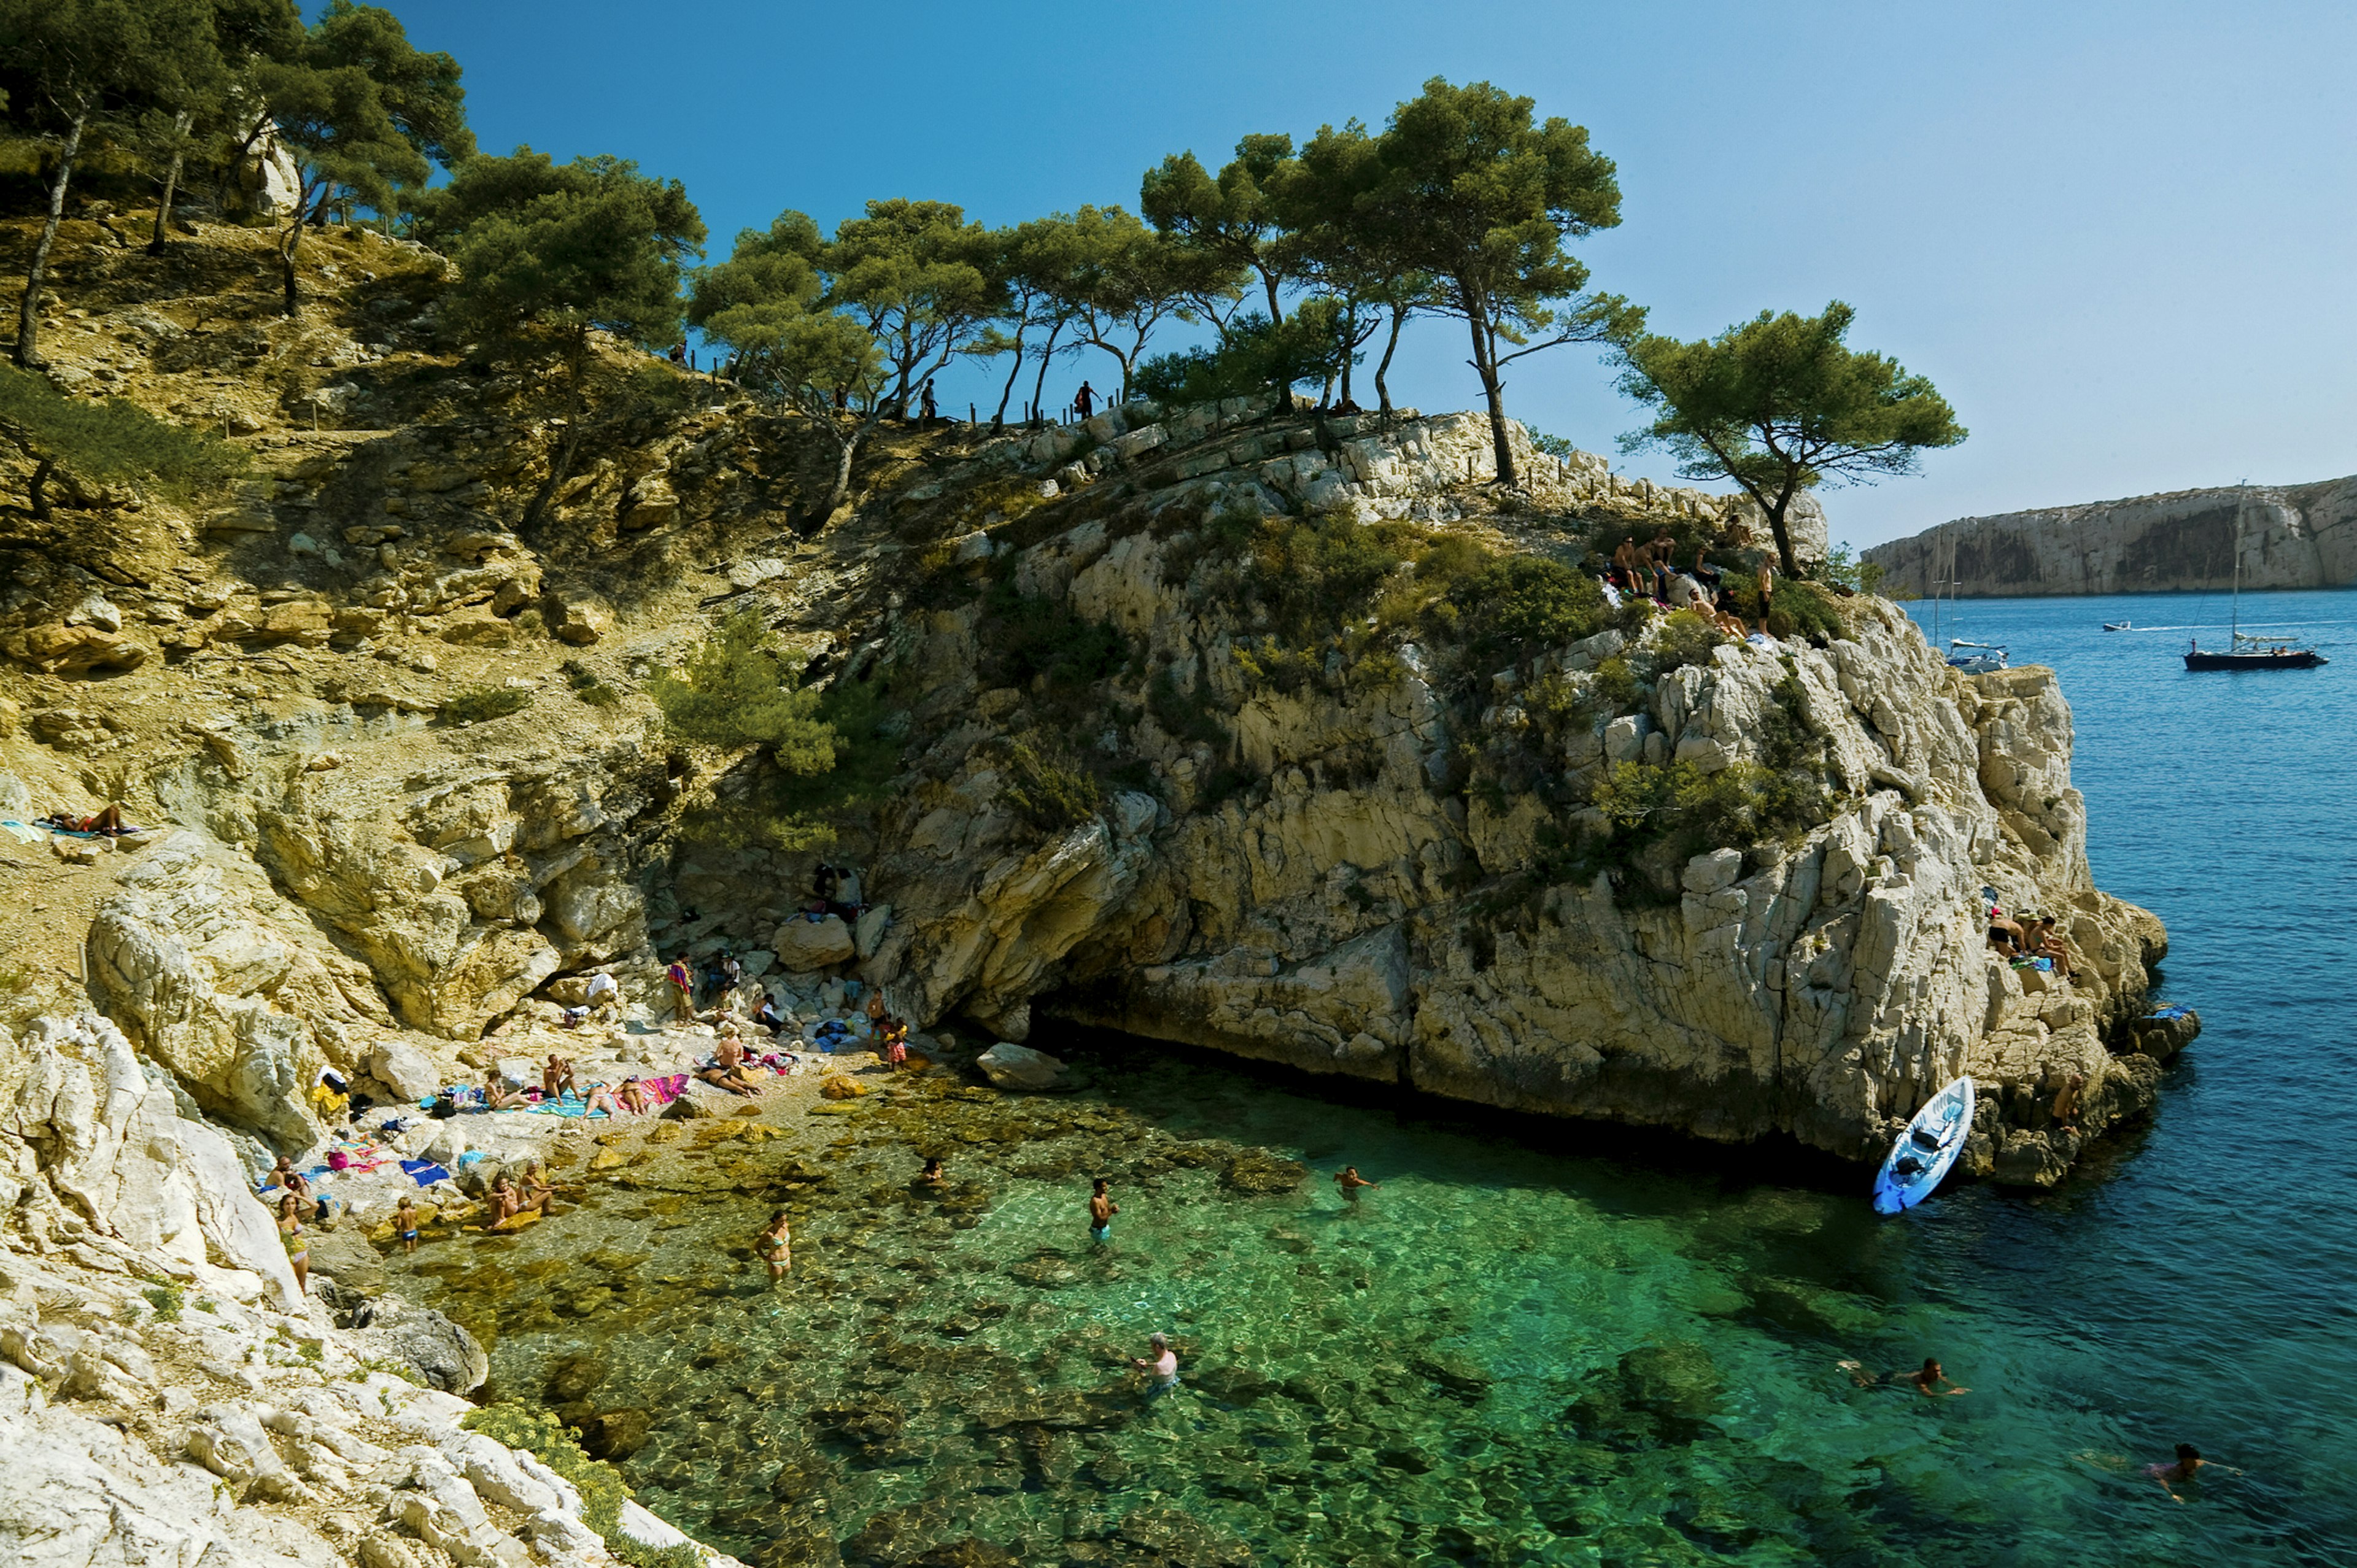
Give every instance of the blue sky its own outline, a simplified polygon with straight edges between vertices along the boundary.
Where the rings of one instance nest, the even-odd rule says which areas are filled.
[[[457,54],[483,147],[620,155],[687,185],[724,255],[731,235],[795,206],[830,226],[877,196],[951,199],[992,224],[1092,202],[1135,205],[1139,174],[1167,153],[1191,148],[1215,167],[1241,134],[1382,119],[1428,76],[1490,80],[1576,122],[1620,165],[1624,223],[1580,246],[1600,286],[1649,305],[1656,330],[1702,337],[1763,308],[1814,310],[1836,296],[1858,306],[1853,344],[1885,350],[1936,381],[1974,435],[1914,477],[1826,496],[1836,535],[1862,545],[1969,514],[2252,479],[2294,483],[2357,470],[2357,5],[1391,4],[811,5],[711,0],[661,5],[597,0],[389,0],[419,45]],[[1590,350],[1566,349],[1523,361],[1510,373],[1509,413],[1597,451],[1638,421]],[[1479,402],[1458,324],[1414,326],[1392,378],[1395,396],[1433,412]],[[1085,360],[1050,372],[1053,395],[1112,369]],[[981,400],[986,373],[969,372],[942,401]],[[1658,456],[1622,465],[1667,478]]]

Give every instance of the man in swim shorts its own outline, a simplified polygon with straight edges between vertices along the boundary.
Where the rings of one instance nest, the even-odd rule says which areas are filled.
[[[1089,1202],[1090,1235],[1092,1241],[1101,1244],[1110,1241],[1110,1219],[1119,1212],[1119,1206],[1110,1199],[1107,1179],[1098,1177],[1093,1183],[1092,1194]]]
[[[1379,1188],[1380,1185],[1361,1177],[1354,1165],[1348,1165],[1332,1178],[1340,1190],[1346,1203],[1354,1206],[1359,1202],[1359,1191],[1362,1188]]]

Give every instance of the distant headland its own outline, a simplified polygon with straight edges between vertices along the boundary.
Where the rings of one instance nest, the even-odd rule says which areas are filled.
[[[2239,537],[2244,588],[2341,587],[2357,581],[2357,476],[2287,487],[2254,485],[2205,489],[1958,520],[1867,550],[1864,559],[1883,568],[1886,587],[1929,595],[1935,582],[1959,596],[2061,596],[2224,588],[2232,583]]]

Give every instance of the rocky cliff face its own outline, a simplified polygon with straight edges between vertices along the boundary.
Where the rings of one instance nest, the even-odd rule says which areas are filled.
[[[2298,486],[2218,488],[1962,520],[1866,551],[1865,559],[1884,567],[1888,585],[1928,596],[1935,580],[1964,596],[2073,595],[2224,589],[2233,583],[2239,535],[2243,586],[2248,588],[2329,588],[2357,582],[2357,477]]]
[[[95,1005],[248,1164],[317,1138],[308,1091],[324,1067],[388,1094],[477,1069],[596,964],[643,999],[673,952],[760,946],[783,1000],[815,1012],[836,978],[865,978],[917,1017],[1024,1037],[1035,1015],[1085,1021],[1505,1107],[1627,1120],[1738,1140],[1778,1132],[1857,1158],[1956,1071],[1993,1079],[1976,1169],[2050,1182],[2079,1146],[2044,1123],[2042,1088],[2068,1070],[2096,1085],[2083,1133],[2148,1103],[2152,1067],[2124,1033],[2162,940],[2156,922],[2092,887],[2069,769],[2069,711],[2045,671],[1971,680],[1945,670],[1886,604],[1833,600],[1775,642],[1723,644],[1632,613],[1574,640],[1490,647],[1497,605],[1441,591],[1482,563],[1583,562],[1624,532],[1728,542],[1739,505],[1523,447],[1526,489],[1500,497],[1478,417],[1272,417],[1265,403],[1116,411],[1061,430],[899,434],[879,445],[851,512],[812,538],[789,530],[810,453],[791,420],[640,393],[646,364],[617,354],[597,454],[535,542],[505,529],[546,449],[517,377],[483,376],[434,335],[435,259],[361,236],[329,253],[376,280],[365,311],[328,289],[303,318],[246,328],[120,284],[99,313],[58,325],[59,369],[171,409],[270,383],[281,402],[236,402],[258,468],[226,505],[190,514],[117,496],[103,555],[12,540],[0,647],[16,671],[0,744],[0,799],[16,816],[121,801],[149,835],[5,846],[17,1016]],[[895,775],[879,803],[846,814],[835,854],[865,865],[875,908],[853,929],[791,923],[813,858],[697,840],[682,809],[758,786],[759,765],[667,740],[641,689],[731,612],[750,609],[815,661],[821,679],[880,682]],[[1976,897],[2063,913],[2085,983],[2060,992],[1985,956]],[[232,271],[250,238],[225,231],[197,256]],[[122,263],[91,242],[81,297]],[[259,356],[286,379],[221,380]]]

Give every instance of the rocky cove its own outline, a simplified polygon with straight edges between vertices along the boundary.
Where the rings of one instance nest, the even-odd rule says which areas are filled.
[[[242,427],[256,472],[210,511],[115,495],[109,547],[8,545],[0,806],[14,820],[119,802],[141,834],[0,843],[7,891],[7,1451],[4,1536],[33,1562],[238,1552],[368,1564],[603,1560],[575,1482],[474,1431],[444,1384],[553,1406],[709,1540],[775,1559],[906,1562],[1050,1530],[1028,1504],[969,1523],[939,1498],[1114,1497],[1052,1523],[1074,1561],[1239,1561],[1271,1549],[1159,1454],[1107,1357],[1176,1302],[1144,1253],[1093,1260],[1042,1238],[1083,1171],[1109,1172],[1219,1226],[1140,1221],[1202,1276],[1244,1235],[1264,1294],[1281,1258],[1308,1292],[1429,1318],[1374,1378],[1254,1314],[1249,1355],[1214,1349],[1218,1310],[1178,1324],[1243,1502],[1333,1550],[1389,1552],[1495,1515],[1565,1536],[1576,1513],[1507,1457],[1568,1405],[1587,1410],[1585,1465],[1643,1483],[1583,1530],[1661,1530],[1655,1453],[1695,1438],[1727,1377],[1696,1338],[1628,1319],[1524,1400],[1468,1355],[1415,1253],[1415,1223],[1358,1258],[1310,1198],[1305,1090],[1117,1055],[1167,1110],[1109,1086],[1035,1101],[989,1088],[974,1047],[1109,1030],[1363,1084],[1426,1102],[1873,1157],[1927,1094],[1962,1071],[1984,1086],[1967,1173],[2050,1188],[2107,1129],[2144,1114],[2191,1022],[2144,1023],[2161,923],[2093,886],[2065,700],[2050,671],[1958,674],[1887,601],[1828,596],[1771,642],[1724,642],[1635,613],[1499,643],[1461,606],[1529,561],[1577,565],[1626,531],[1719,539],[1740,508],[1517,443],[1525,486],[1501,494],[1484,421],[1279,413],[1265,400],[1127,410],[1043,431],[897,433],[841,513],[807,518],[823,457],[788,420],[723,395],[632,392],[643,358],[604,345],[615,410],[540,536],[512,530],[547,432],[435,325],[439,258],[355,230],[330,242],[321,303],[287,320],[224,322],[161,290],[91,224],[67,224],[63,259],[87,284],[51,336],[61,366]],[[394,1103],[562,1048],[610,1071],[670,1072],[711,1045],[666,1014],[660,963],[728,949],[798,1018],[842,1010],[854,980],[914,1020],[935,1070],[826,1110],[794,1079],[742,1120],[697,1093],[626,1147],[550,1119],[466,1118],[404,1133],[405,1155],[551,1160],[580,1208],[513,1237],[465,1230],[465,1204],[413,1260],[374,1258],[394,1184],[361,1191],[316,1267],[339,1291],[300,1299],[250,1181],[329,1137],[320,1073]],[[713,836],[699,824],[787,791],[766,757],[681,742],[645,693],[741,614],[874,703],[881,787],[841,812],[826,855],[864,868],[871,908],[854,923],[796,918],[815,856]],[[1614,1239],[1594,1192],[1512,1210],[1507,1238],[1565,1270],[1643,1268],[1698,1321],[1750,1310],[1673,1246]],[[2009,967],[1986,950],[1981,896],[2061,916],[2081,983]],[[1313,1521],[1320,1448],[1379,1455],[1405,1523]],[[816,1243],[781,1302],[730,1255],[778,1198]],[[592,967],[619,975],[629,1006],[610,1035],[558,1027]],[[1458,1407],[1494,1412],[1491,1484],[1469,1503]],[[180,264],[236,274],[260,239],[221,228]],[[958,1168],[947,1196],[909,1192],[912,1154],[948,1151]],[[2074,1132],[2053,1123],[2051,1090],[2070,1072],[2089,1085]],[[650,1548],[694,1547],[637,1511],[621,1527]],[[1844,1308],[1804,1295],[1769,1310],[1824,1324]],[[1437,1194],[1427,1225],[1475,1219]]]

